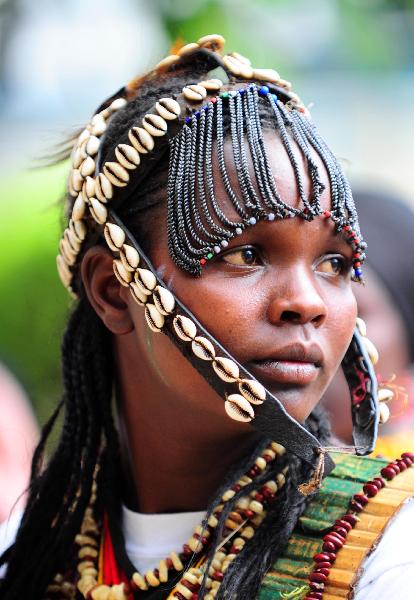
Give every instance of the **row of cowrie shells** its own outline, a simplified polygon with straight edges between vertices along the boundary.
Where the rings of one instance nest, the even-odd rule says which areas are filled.
[[[121,285],[129,287],[133,297],[138,304],[145,307],[145,318],[150,329],[157,333],[162,331],[165,323],[165,317],[173,314],[175,307],[175,298],[169,290],[157,283],[156,277],[150,270],[139,267],[140,257],[136,249],[125,243],[126,237],[125,233],[121,227],[114,223],[105,223],[104,234],[107,245],[113,251],[119,253],[119,258],[114,259],[113,264],[114,273]],[[211,361],[213,370],[220,379],[227,383],[238,383],[239,393],[229,395],[225,402],[225,411],[232,419],[244,422],[250,422],[254,417],[254,410],[252,405],[260,405],[266,400],[266,390],[258,381],[241,378],[238,365],[231,359],[224,357],[216,356],[215,348],[209,339],[197,335],[197,328],[195,324],[190,318],[183,315],[175,315],[173,322],[173,330],[180,340],[191,343],[191,347],[194,355],[201,360]]]
[[[69,225],[65,231],[60,246],[60,253],[57,258],[57,268],[63,284],[70,289],[72,274],[70,267],[75,264],[86,234],[85,216],[88,208],[93,219],[100,225],[104,225],[108,217],[107,202],[113,198],[113,187],[125,187],[129,181],[129,171],[138,167],[140,163],[140,154],[146,154],[154,148],[154,137],[164,135],[167,130],[167,121],[178,118],[181,109],[178,103],[171,98],[162,98],[157,102],[155,107],[158,114],[146,114],[142,121],[143,127],[133,127],[128,134],[131,144],[119,144],[115,149],[116,161],[106,162],[101,173],[93,177],[96,167],[94,157],[99,150],[100,137],[106,129],[106,119],[126,104],[126,100],[121,97],[112,102],[110,106],[93,117],[90,123],[80,135],[72,153],[72,169],[69,179],[69,191],[72,196],[76,196]],[[123,265],[128,265],[128,260],[133,263],[135,250],[130,246],[123,251],[126,257]]]
[[[95,157],[99,150],[100,144],[100,138],[106,129],[106,120],[118,110],[125,106],[126,102],[125,98],[117,98],[105,109],[93,116],[90,122],[79,136],[71,154],[72,168],[70,172],[68,186],[70,195],[76,197],[72,209],[72,213],[68,226],[65,230],[59,245],[59,253],[57,257],[57,269],[62,282],[69,290],[73,276],[70,268],[75,264],[83,242],[86,236],[87,230],[85,219],[87,206],[92,214],[97,214],[101,220],[107,212],[105,208],[101,209],[100,202],[95,199],[96,205],[90,200],[96,195],[105,199],[105,202],[112,197],[112,184],[100,175],[96,180],[93,176],[96,168]]]
[[[356,322],[356,326],[362,337],[362,341],[373,365],[377,365],[379,358],[379,354],[377,349],[371,340],[367,336],[367,329],[364,320],[357,316]],[[388,420],[390,416],[390,410],[387,403],[392,400],[394,396],[394,392],[390,389],[386,387],[383,387],[378,390],[380,424],[385,424]]]

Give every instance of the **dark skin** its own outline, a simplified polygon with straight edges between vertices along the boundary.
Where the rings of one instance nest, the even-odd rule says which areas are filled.
[[[201,277],[195,278],[178,269],[168,255],[165,210],[163,206],[150,251],[150,258],[167,284],[212,334],[276,396],[295,419],[302,423],[317,404],[337,369],[351,339],[356,315],[356,307],[350,280],[352,250],[342,237],[334,233],[333,222],[322,217],[306,223],[302,218],[259,223],[231,241],[226,251],[205,267]],[[119,411],[121,449],[128,487],[125,500],[132,509],[150,513],[195,510],[203,510],[233,464],[248,453],[258,441],[258,435],[250,425],[231,420],[225,413],[222,400],[186,360],[165,335],[151,332],[145,322],[142,307],[137,305],[127,289],[119,285],[112,272],[112,257],[101,246],[88,249],[82,264],[82,276],[88,296],[95,310],[113,335],[113,344],[117,367],[117,396]],[[282,198],[294,207],[299,203],[292,168],[279,139],[274,133],[266,133],[265,137],[272,169]],[[231,208],[213,161],[217,196],[229,216]],[[321,165],[326,190],[323,195],[323,208],[330,208],[329,186],[326,173]],[[293,344],[301,356],[287,359],[281,350]],[[226,141],[226,162],[231,163],[231,148]],[[235,173],[231,172],[232,182],[235,186]],[[307,186],[309,181],[302,165]]]

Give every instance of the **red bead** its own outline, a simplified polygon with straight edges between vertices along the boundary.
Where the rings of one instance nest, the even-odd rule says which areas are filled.
[[[268,498],[268,502],[271,503],[276,499],[276,494],[272,493],[270,494],[269,494]]]
[[[318,573],[320,573],[326,576],[326,578],[329,574],[330,570],[330,568],[323,568],[319,567],[313,572]]]
[[[214,97],[210,99],[210,103],[214,103],[213,104],[217,102],[217,97]]]
[[[328,552],[329,559],[331,563],[335,562],[336,558],[336,553],[334,552]]]
[[[318,562],[316,563],[323,562],[330,562],[330,557],[328,553],[318,553],[313,556],[313,561]]]
[[[206,263],[207,262],[205,258],[201,258],[203,259],[199,259],[201,260],[199,261],[202,266],[204,266]]]
[[[359,503],[353,500],[352,500],[349,505],[351,510],[352,510],[359,513],[360,512],[362,512],[364,507]]]
[[[363,506],[367,506],[365,505],[368,504],[369,500],[365,495],[361,494],[355,494],[353,497],[357,502]]]
[[[325,543],[329,543],[333,544],[335,549],[341,549],[345,541],[332,534],[328,534],[322,538]]]
[[[385,483],[384,480],[380,477],[375,477],[373,480],[373,482],[378,484],[380,490],[381,489],[385,487]]]
[[[354,241],[357,245],[360,241],[359,238],[355,237],[354,240]]]
[[[263,502],[264,498],[262,494],[258,493],[257,493],[254,498],[255,500],[259,502]]]
[[[359,252],[355,252],[353,255],[354,258],[360,258],[360,254]]]
[[[198,600],[198,594],[194,593],[194,595],[193,593],[190,600]]]
[[[157,579],[158,577],[159,579],[159,571],[158,569],[154,569],[153,573]]]
[[[329,552],[333,552],[336,550],[336,546],[330,541],[327,541],[326,543],[325,541],[322,547],[323,550]]]
[[[268,454],[263,454],[262,456],[264,460],[268,463],[272,462],[274,460],[272,456]]]
[[[233,485],[231,489],[237,493],[241,490],[241,486],[240,484],[236,484],[234,485]]]
[[[220,582],[223,581],[224,575],[222,572],[217,571],[212,575],[212,579],[213,579]]]
[[[408,457],[405,457],[401,459],[406,465],[408,467],[412,466],[413,462],[413,460]]]
[[[396,474],[398,474],[400,473],[400,469],[396,461],[390,462],[388,466],[393,468],[396,472]]]
[[[238,554],[240,552],[241,548],[233,546],[231,546],[230,551],[231,554]]]
[[[207,544],[208,540],[209,539],[203,536],[200,541],[201,541],[202,544],[205,545]]]
[[[323,213],[326,218],[329,218],[331,215],[331,211],[327,210],[325,210],[324,213]]]
[[[398,459],[396,462],[401,472],[407,469],[407,465],[405,463],[402,459]]]
[[[244,512],[245,517],[249,519],[253,518],[255,514],[254,512],[248,509],[247,508]]]
[[[333,529],[333,531],[339,534],[343,537],[345,538],[348,532],[344,527],[336,526]]]
[[[196,591],[196,587],[187,580],[186,579],[182,579],[180,582],[182,585],[188,589],[193,592]]]
[[[183,554],[186,556],[191,556],[193,554],[193,550],[186,544],[184,545],[183,546]]]
[[[174,566],[172,560],[169,558],[167,558],[166,561],[166,565],[168,570],[170,570],[174,569]]]
[[[353,528],[356,525],[357,521],[357,519],[355,515],[350,514],[346,514],[342,517],[342,521],[343,520],[350,523]]]
[[[321,583],[325,583],[327,579],[327,576],[322,573],[321,573],[314,572],[310,574],[309,579],[312,582]]]
[[[332,566],[330,562],[326,561],[322,562],[317,562],[315,566],[315,570],[324,569],[330,569]]]
[[[404,460],[404,458],[408,458],[414,461],[414,453],[410,452],[403,452],[401,456]]]
[[[384,478],[388,480],[392,480],[396,475],[396,472],[393,467],[388,466],[381,469],[381,474]]]
[[[349,225],[347,225],[344,227],[344,231],[348,231],[352,229],[351,228]]]
[[[174,597],[178,598],[180,600],[186,600],[185,597],[179,592],[177,591],[174,593]]]
[[[352,528],[352,525],[347,521],[342,520],[344,519],[339,519],[335,521],[335,523],[336,525],[341,527],[345,529],[348,533]]]
[[[374,497],[378,492],[379,491],[377,485],[376,485],[373,483],[367,483],[363,485],[363,490],[368,497]]]
[[[354,267],[357,268],[361,267],[361,262],[357,261],[354,262]]]

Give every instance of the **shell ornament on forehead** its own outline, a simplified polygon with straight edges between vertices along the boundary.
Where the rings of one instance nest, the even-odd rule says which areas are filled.
[[[308,463],[314,473],[313,479],[299,488],[304,494],[314,491],[323,475],[333,469],[333,461],[315,437],[287,413],[277,398],[269,392],[211,336],[159,277],[137,241],[119,217],[119,207],[136,201],[134,194],[162,157],[169,158],[167,212],[168,240],[170,255],[178,267],[194,275],[200,275],[206,262],[226,248],[230,240],[258,222],[298,217],[308,220],[318,218],[331,219],[337,232],[343,234],[353,249],[354,280],[362,279],[361,265],[365,250],[349,185],[337,161],[311,123],[308,111],[283,79],[274,70],[253,68],[247,59],[236,53],[222,55],[224,39],[212,34],[184,47],[178,53],[163,59],[147,77],[134,80],[103,104],[75,143],[72,155],[72,168],[69,179],[70,219],[61,241],[57,264],[61,279],[75,298],[82,292],[78,268],[84,246],[103,236],[114,258],[113,270],[121,285],[129,288],[133,297],[142,308],[151,331],[165,333],[224,400],[224,412],[231,418],[249,424]],[[379,418],[376,378],[372,366],[376,353],[359,321],[342,365],[350,388],[356,454],[365,454],[373,450]],[[124,127],[124,133],[114,141],[111,137],[111,119],[120,120],[132,101],[138,108],[142,84],[161,78],[166,85],[190,66],[202,64],[204,79],[189,82],[176,93],[158,98],[152,109],[133,122]],[[293,170],[300,200],[296,206],[289,206],[278,192],[264,142],[262,114],[278,133]],[[217,200],[212,167],[213,152],[217,156],[220,177],[234,210],[230,216]],[[323,210],[320,201],[323,188],[315,156],[319,157],[328,173],[332,200],[330,210]],[[230,140],[237,180],[236,185],[231,184],[224,152],[224,136]],[[310,193],[306,193],[297,151],[304,159],[311,183]],[[229,82],[204,76],[218,67],[225,71]]]

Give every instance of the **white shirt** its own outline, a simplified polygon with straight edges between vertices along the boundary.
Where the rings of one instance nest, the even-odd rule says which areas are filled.
[[[413,600],[414,593],[414,501],[408,501],[401,509],[389,525],[377,547],[365,561],[363,574],[358,584],[354,600],[387,600],[391,597],[401,600]],[[182,546],[192,534],[196,525],[200,524],[204,516],[205,512],[194,512],[163,514],[143,514],[134,512],[123,507],[123,527],[127,553],[131,561],[140,572],[144,572],[157,566],[160,560],[166,558],[171,551],[181,552]],[[21,515],[17,513],[7,521],[0,525],[0,554],[11,544],[16,534]],[[0,578],[2,573],[0,568]]]

